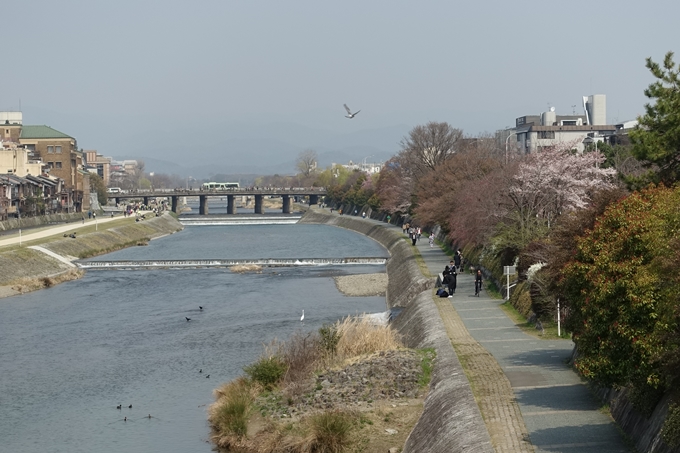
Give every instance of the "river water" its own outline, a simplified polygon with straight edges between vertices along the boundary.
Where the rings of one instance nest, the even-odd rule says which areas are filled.
[[[158,269],[131,271],[113,270],[89,271],[84,278],[37,292],[0,300],[0,452],[150,452],[179,453],[212,451],[206,419],[206,408],[213,400],[212,389],[242,374],[242,367],[254,361],[262,351],[262,345],[276,338],[282,339],[299,330],[311,331],[349,314],[385,311],[384,297],[347,298],[337,291],[331,276],[355,273],[384,272],[384,266],[349,265],[265,269],[261,274],[234,274],[226,269]],[[322,225],[260,225],[252,226],[196,226],[152,242],[146,247],[131,248],[104,256],[99,260],[297,258],[388,257],[387,252],[378,244],[365,237],[346,230]],[[304,325],[298,320],[305,309]]]

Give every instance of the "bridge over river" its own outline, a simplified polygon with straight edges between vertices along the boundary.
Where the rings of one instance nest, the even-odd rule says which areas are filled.
[[[225,190],[176,190],[168,191],[164,190],[117,193],[107,193],[108,199],[114,199],[117,205],[123,200],[142,199],[144,204],[148,205],[150,199],[162,197],[170,198],[172,211],[178,213],[180,197],[197,197],[199,201],[199,215],[208,215],[208,198],[213,197],[227,198],[227,214],[236,214],[235,197],[254,197],[254,214],[264,214],[263,198],[272,196],[281,197],[283,202],[282,213],[287,214],[291,212],[291,202],[293,197],[309,197],[309,205],[319,204],[319,198],[326,195],[326,188],[245,188]]]

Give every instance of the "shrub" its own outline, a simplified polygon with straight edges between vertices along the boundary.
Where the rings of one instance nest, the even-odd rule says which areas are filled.
[[[325,324],[319,329],[320,341],[320,345],[323,350],[328,354],[332,355],[336,354],[338,342],[340,342],[341,334],[338,330],[337,325],[331,324]]]
[[[532,310],[532,303],[531,296],[529,290],[530,284],[524,280],[523,282],[518,283],[515,289],[512,293],[510,299],[511,304],[520,314],[526,318],[528,318]]]
[[[331,411],[312,416],[309,420],[312,439],[310,443],[311,449],[309,450],[319,453],[338,453],[343,451],[350,443],[350,434],[353,427],[354,417],[352,414],[341,411]]]
[[[306,391],[309,384],[308,379],[313,373],[321,357],[322,353],[319,344],[319,336],[311,333],[306,334],[296,333],[288,341],[277,343],[273,343],[268,348],[275,351],[274,355],[280,358],[286,368],[282,381],[285,393],[290,399],[297,397]]]
[[[281,358],[277,356],[270,356],[268,357],[262,357],[256,362],[243,368],[244,371],[251,380],[260,384],[267,389],[271,389],[273,385],[277,383],[287,371],[287,366]]]
[[[674,448],[680,446],[680,405],[672,403],[669,406],[662,430],[662,437],[665,443]]]
[[[209,420],[217,434],[214,439],[218,445],[225,447],[236,445],[239,440],[245,438],[247,434],[247,425],[251,413],[255,390],[249,384],[244,378],[240,378],[223,386],[215,391],[217,401],[209,409]]]

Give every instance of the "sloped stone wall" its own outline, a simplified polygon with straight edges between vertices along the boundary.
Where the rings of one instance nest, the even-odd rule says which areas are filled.
[[[494,451],[485,425],[471,391],[469,382],[453,349],[438,311],[432,299],[434,280],[423,277],[417,264],[410,245],[398,231],[348,216],[331,215],[322,211],[309,210],[302,219],[302,223],[321,223],[349,229],[364,234],[382,244],[391,253],[386,267],[389,279],[386,297],[388,307],[403,307],[404,309],[392,325],[399,331],[408,347],[417,348],[434,348],[437,354],[428,395],[424,404],[424,411],[406,442],[403,453],[454,453],[458,452],[489,453]]]

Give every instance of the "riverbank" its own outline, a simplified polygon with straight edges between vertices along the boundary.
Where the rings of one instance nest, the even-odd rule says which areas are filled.
[[[449,339],[446,328],[432,297],[433,279],[424,277],[417,262],[412,248],[398,229],[387,225],[348,216],[342,216],[320,209],[310,209],[303,217],[300,223],[315,223],[331,225],[351,230],[367,236],[378,242],[387,249],[391,256],[386,266],[388,278],[386,300],[388,308],[400,307],[404,309],[392,325],[401,335],[406,347],[416,349],[433,348],[437,354],[430,383],[430,390],[425,400],[422,414],[405,442],[402,453],[428,452],[437,453],[462,451],[471,452],[494,452],[491,440],[468,380]]]
[[[62,282],[79,278],[84,274],[75,268],[73,261],[103,254],[131,246],[144,245],[150,240],[180,231],[183,227],[169,212],[160,216],[151,218],[142,222],[135,222],[134,218],[129,218],[126,224],[108,229],[80,235],[75,238],[65,237],[40,244],[40,247],[8,247],[0,250],[0,298],[49,287]]]

